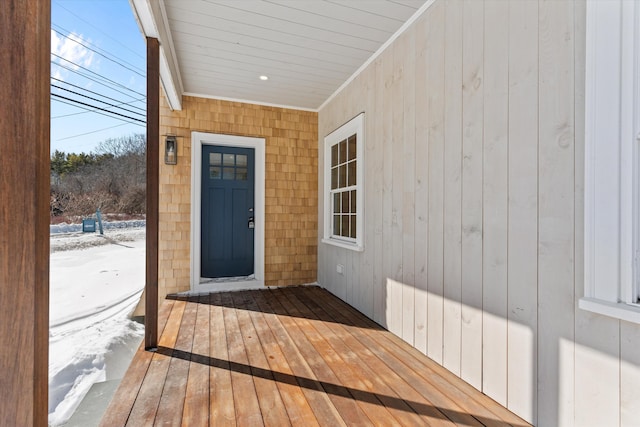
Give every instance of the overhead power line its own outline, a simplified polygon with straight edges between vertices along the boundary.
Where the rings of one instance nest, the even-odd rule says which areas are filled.
[[[147,98],[139,98],[136,100],[128,102],[124,102],[120,100],[99,93],[82,87],[51,76],[51,79],[56,81],[79,89],[88,92],[102,97],[116,102],[120,102],[122,106],[126,104],[128,105],[138,101],[142,101]],[[138,107],[132,105],[132,107],[140,110],[144,112],[145,110],[144,108]]]
[[[52,116],[51,119],[55,119],[64,118],[77,115],[84,114],[91,112],[93,112],[93,110],[88,110],[87,108],[87,110],[79,112],[72,113],[55,116]],[[130,105],[135,102],[143,101],[145,99],[143,98],[140,99],[120,104],[117,105]]]
[[[96,76],[117,86],[125,89],[142,96],[146,96],[145,94],[141,93],[129,88],[126,86],[120,83],[106,77],[87,68],[65,58],[55,53],[51,53],[51,55],[62,60],[71,64]]]
[[[111,107],[118,108],[129,113],[145,116],[144,112],[142,113],[135,111],[130,110],[119,106],[118,105],[109,103],[93,97],[88,96],[72,90],[53,84],[51,84],[51,87],[69,92],[75,95],[81,96],[90,100],[100,102],[107,105]],[[109,111],[113,113],[110,109]],[[99,107],[94,107],[97,108]]]
[[[128,119],[129,120],[142,123],[146,123],[146,121],[138,118],[132,117],[116,112],[111,111],[107,109],[96,106],[80,101],[70,98],[57,94],[52,93],[50,97],[63,100],[83,106],[88,107],[111,114]]]
[[[124,61],[116,57],[118,59],[114,59],[99,51],[86,44],[90,44],[82,39],[82,42],[63,33],[53,28],[53,31],[65,38],[74,42],[97,54],[106,59],[142,77],[147,77],[142,72],[132,68],[134,66],[128,66],[123,63]]]
[[[91,134],[100,132],[118,127],[120,127],[125,125],[128,123],[122,123],[117,125],[88,132],[71,136],[58,139],[57,140],[57,141],[61,141],[76,138],[81,136],[85,136]]]
[[[136,100],[136,97],[131,94],[127,93],[108,84],[95,78],[85,74],[66,65],[61,64],[53,61],[50,63],[80,76],[103,86],[109,89],[129,97]],[[136,93],[130,89],[125,87],[126,90]],[[146,95],[140,94],[142,96],[146,99]],[[97,74],[96,72],[92,74]]]
[[[144,57],[137,52],[130,48],[130,47],[114,38],[108,33],[96,27],[95,25],[81,17],[62,5],[60,2],[56,2],[57,6],[63,9],[73,16],[90,26],[121,46],[132,53],[140,58],[144,59]]]

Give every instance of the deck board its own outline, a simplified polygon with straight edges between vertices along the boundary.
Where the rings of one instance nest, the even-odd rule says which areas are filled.
[[[156,354],[139,350],[103,418],[101,426],[183,425],[188,426],[260,426],[435,425],[529,426],[525,422],[415,350],[401,340],[318,286],[253,291],[228,292],[168,299],[160,309],[161,334]]]

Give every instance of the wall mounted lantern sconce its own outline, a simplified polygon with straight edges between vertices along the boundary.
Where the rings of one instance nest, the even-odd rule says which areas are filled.
[[[164,160],[165,164],[170,165],[177,165],[177,141],[176,136],[172,135],[167,135],[165,141],[165,155]]]

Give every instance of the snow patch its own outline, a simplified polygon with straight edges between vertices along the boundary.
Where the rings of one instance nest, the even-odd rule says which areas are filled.
[[[61,426],[68,420],[93,384],[110,379],[106,360],[114,348],[131,337],[143,337],[144,327],[129,318],[130,313],[135,309],[144,287],[145,259],[144,230],[129,229],[121,235],[109,233],[109,240],[92,233],[94,240],[105,241],[99,245],[89,244],[78,245],[78,241],[61,234],[52,236],[52,248],[56,245],[61,249],[51,254],[50,283],[49,377],[49,426]],[[82,239],[85,235],[75,236]]]

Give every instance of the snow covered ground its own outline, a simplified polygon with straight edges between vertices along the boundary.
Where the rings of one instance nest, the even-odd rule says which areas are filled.
[[[144,223],[135,226],[105,227],[105,234],[73,232],[72,227],[52,226],[50,269],[49,393],[49,425],[54,426],[62,425],[72,414],[93,383],[111,379],[107,363],[111,353],[125,342],[143,336],[143,326],[129,319],[129,315],[137,305],[144,287],[145,255]]]

